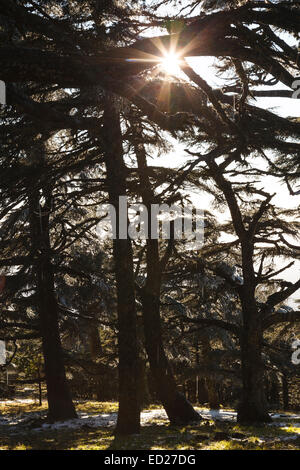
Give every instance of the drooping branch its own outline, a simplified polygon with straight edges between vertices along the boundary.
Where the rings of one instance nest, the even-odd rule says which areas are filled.
[[[278,80],[291,88],[295,78],[272,55],[276,55],[275,50],[270,49],[268,55],[261,53],[249,44],[244,44],[239,37],[237,29],[230,25],[235,21],[247,21],[250,25],[254,22],[266,21],[270,18],[270,24],[274,22],[278,24],[278,18],[275,22],[276,14],[270,11],[261,12],[239,9],[228,12],[215,13],[186,26],[181,33],[140,39],[128,47],[116,48],[98,54],[87,56],[80,52],[64,55],[42,50],[8,46],[0,47],[0,58],[2,66],[1,78],[8,81],[36,81],[46,83],[57,83],[62,86],[69,86],[78,87],[85,84],[88,75],[93,76],[93,85],[97,85],[108,75],[114,78],[121,75],[125,79],[151,68],[159,62],[165,51],[169,51],[175,45],[180,57],[203,56],[228,57],[253,63],[272,75]],[[288,10],[286,14],[294,24],[295,23],[294,12]],[[261,13],[265,13],[263,19],[259,18]],[[289,29],[285,22],[285,29]],[[257,40],[262,40],[258,35]]]
[[[281,323],[285,323],[289,322],[291,323],[300,322],[300,311],[289,311],[285,312],[277,312],[265,318],[263,322],[263,327],[264,329],[268,329],[270,327]]]
[[[230,332],[234,334],[235,336],[240,337],[241,331],[239,327],[239,326],[233,324],[225,321],[216,319],[194,318],[184,317],[180,316],[180,320],[182,320],[187,323],[191,323],[196,324],[204,328],[213,327],[221,328],[222,329]]]

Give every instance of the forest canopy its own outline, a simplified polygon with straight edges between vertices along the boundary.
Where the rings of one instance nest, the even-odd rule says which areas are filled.
[[[117,435],[132,435],[140,432],[142,407],[156,402],[162,405],[172,426],[188,425],[204,419],[194,406],[201,404],[217,410],[223,405],[235,409],[240,425],[271,422],[271,410],[299,410],[299,363],[297,354],[299,331],[299,230],[300,118],[299,111],[300,85],[300,7],[297,1],[238,1],[106,0],[7,0],[0,3],[0,79],[2,84],[0,114],[0,340],[6,342],[7,356],[0,370],[0,394],[10,394],[4,374],[13,365],[15,387],[38,383],[40,394],[45,383],[50,423],[77,418],[75,399],[118,400]],[[193,220],[192,228],[201,242],[192,247],[187,231],[187,213]],[[99,226],[109,214],[114,225],[112,238]],[[202,214],[201,223],[195,223],[195,213]],[[162,222],[169,224],[162,237]]]

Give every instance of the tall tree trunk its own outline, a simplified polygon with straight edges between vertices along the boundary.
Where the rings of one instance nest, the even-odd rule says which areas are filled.
[[[243,280],[243,285],[237,287],[242,306],[243,325],[242,334],[240,339],[241,347],[242,374],[243,386],[242,398],[238,412],[238,422],[250,424],[258,422],[269,422],[271,419],[267,412],[267,408],[264,393],[262,353],[262,342],[263,338],[262,321],[262,313],[258,311],[255,295],[257,280],[254,267],[254,250],[255,236],[258,222],[263,214],[263,203],[260,209],[252,218],[250,222],[245,223],[239,205],[237,197],[232,185],[224,176],[223,169],[218,165],[214,159],[207,159],[207,164],[210,170],[211,175],[223,193],[226,199],[235,231],[241,244]]]
[[[126,196],[126,169],[123,158],[122,136],[119,115],[116,110],[112,99],[108,95],[106,98],[103,122],[104,155],[107,174],[107,180],[110,203],[115,207],[117,223],[116,230],[116,237],[113,241],[113,250],[117,290],[118,332],[119,374],[119,408],[116,434],[131,434],[140,432],[139,374],[139,368],[137,338],[137,322],[133,268],[133,256],[130,238],[119,239],[119,196]]]
[[[242,297],[242,304],[244,319],[244,326],[241,341],[242,380],[243,384],[242,399],[238,409],[238,422],[242,424],[252,424],[262,422],[272,422],[267,410],[267,404],[265,396],[264,383],[264,369],[262,359],[262,343],[263,335],[261,322],[254,298],[251,303],[249,297]]]
[[[161,329],[160,306],[161,273],[158,240],[154,239],[148,238],[146,244],[147,278],[145,286],[141,290],[142,312],[143,316],[145,343],[146,351],[149,359],[150,369],[155,385],[158,396],[164,407],[169,419],[172,424],[186,424],[193,421],[199,421],[201,418],[190,403],[183,394],[178,391],[175,379],[164,349]],[[145,150],[142,144],[137,144],[135,148],[140,174],[141,192],[144,205],[147,207],[149,218],[149,228],[151,225],[151,206],[154,196],[147,174],[147,166]]]
[[[55,294],[54,283],[54,275],[51,260],[51,249],[49,233],[49,217],[51,209],[51,196],[47,191],[43,191],[43,195],[46,201],[44,206],[41,206],[39,190],[37,188],[33,195],[29,196],[31,236],[32,242],[34,261],[34,268],[36,276],[38,309],[42,342],[42,347],[44,358],[45,375],[47,387],[48,411],[48,420],[55,421],[71,419],[77,417],[66,378],[58,321],[58,306]]]

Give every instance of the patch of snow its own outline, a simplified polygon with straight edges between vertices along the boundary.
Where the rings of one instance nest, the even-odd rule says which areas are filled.
[[[78,418],[54,423],[39,422],[39,420],[46,418],[47,411],[38,412],[21,413],[17,415],[8,415],[0,416],[0,426],[10,426],[10,432],[15,434],[22,433],[29,428],[31,432],[41,432],[45,430],[76,429],[83,427],[95,428],[104,427],[110,428],[115,426],[117,421],[117,412],[96,414],[85,412],[78,412]],[[212,410],[200,408],[196,408],[197,412],[201,415],[203,419],[235,422],[238,414],[232,410]],[[167,415],[163,408],[162,409],[146,410],[141,413],[141,422],[142,426],[148,426],[153,424],[153,420],[157,420],[159,425],[163,425],[168,423]],[[289,420],[296,419],[300,419],[300,414],[292,414],[294,415],[285,414],[271,413],[271,417],[278,420],[268,425],[271,426],[281,427],[283,431],[288,431],[290,424],[300,430],[300,423],[289,423]],[[276,438],[261,438],[260,442],[272,442],[293,440],[299,438],[299,434],[291,433],[290,435]],[[23,399],[19,400],[7,400],[4,402],[16,404],[16,402],[22,403],[35,402],[32,400]]]
[[[200,414],[202,418],[210,420],[232,421],[236,421],[237,413],[234,411],[228,411],[220,409],[220,410],[196,408],[196,411]],[[154,419],[167,420],[167,415],[163,409],[156,410],[152,410],[144,411],[141,416],[141,422],[147,426],[148,422]]]
[[[270,416],[275,419],[280,418],[284,418],[285,420],[292,419],[300,419],[300,414],[292,414],[280,413],[282,414],[276,413],[270,413]]]
[[[57,422],[52,424],[50,423],[45,423],[40,426],[34,428],[31,430],[38,432],[45,430],[73,429],[77,429],[83,426],[87,426],[92,428],[105,427],[111,427],[116,425],[117,419],[117,413],[103,414],[96,414],[92,415],[82,412],[78,412],[78,418],[69,420]]]
[[[6,363],[6,345],[5,341],[0,340],[0,365],[5,365]]]
[[[197,410],[201,416],[205,419],[219,420],[224,421],[236,421],[237,416],[237,412],[233,411],[228,411],[220,409],[216,410],[212,409],[211,410],[205,409],[197,409]]]
[[[0,405],[3,404],[13,405],[22,404],[28,404],[32,403],[33,404],[37,402],[33,399],[18,399],[16,398],[12,400],[10,399],[4,399],[0,400]]]
[[[244,279],[240,276],[235,274],[232,276],[232,280],[236,282],[240,285],[243,285],[244,283]]]

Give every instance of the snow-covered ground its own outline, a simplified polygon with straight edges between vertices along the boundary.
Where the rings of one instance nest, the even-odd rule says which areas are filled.
[[[73,429],[84,428],[114,427],[117,420],[117,412],[107,413],[99,413],[99,414],[84,412],[78,412],[78,417],[79,418],[50,424],[43,421],[46,416],[46,411],[42,412],[35,412],[21,413],[17,415],[8,415],[0,416],[0,426],[9,426],[10,434],[15,434],[24,433],[25,429],[35,432],[41,432],[45,430]],[[267,426],[273,426],[280,427],[282,431],[288,432],[290,422],[294,428],[299,429],[299,433],[290,433],[289,435],[276,438],[272,437],[261,438],[260,441],[265,442],[270,440],[275,441],[284,441],[296,439],[300,437],[300,414],[270,413],[274,421]],[[236,412],[228,410],[211,410],[200,408],[196,408],[203,419],[215,421],[226,421],[234,423],[236,420]],[[168,423],[167,415],[163,409],[145,410],[141,415],[141,422],[143,426],[148,426],[154,423],[158,425],[164,425]],[[5,403],[10,404],[34,402],[28,399],[17,400],[6,400]],[[297,423],[290,420],[299,420]]]

